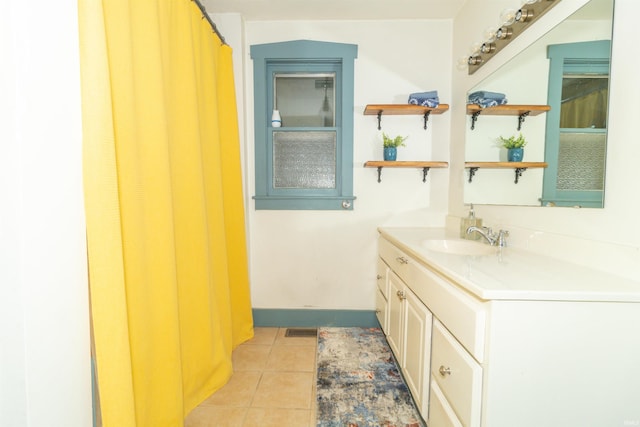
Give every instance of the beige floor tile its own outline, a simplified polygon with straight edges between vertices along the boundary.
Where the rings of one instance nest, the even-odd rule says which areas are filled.
[[[187,417],[184,424],[185,427],[243,427],[248,408],[219,407],[213,406],[205,406],[201,405],[193,410]]]
[[[315,337],[285,337],[286,328],[255,328],[253,338],[237,347],[232,354],[234,373],[227,385],[211,396],[189,414],[185,421],[185,427],[267,427],[271,426],[286,427],[316,427],[316,400],[315,387],[317,340]]]
[[[242,345],[237,347],[232,354],[232,360],[234,372],[247,371],[261,371],[265,368],[267,360],[272,348],[270,345]]]
[[[279,328],[275,340],[275,345],[313,345],[313,346],[317,345],[317,337],[286,337],[285,334],[287,328]]]
[[[241,345],[254,345],[258,344],[265,345],[272,345],[274,342],[279,328],[275,327],[255,327],[254,330],[254,337]]]
[[[317,396],[315,391],[315,387],[314,385],[314,390],[312,394],[311,405],[311,415],[310,424],[308,425],[315,427],[317,424]],[[315,385],[315,381],[314,379],[314,383]]]
[[[270,408],[287,408],[310,409],[311,405],[312,386],[314,375],[313,373],[297,372],[264,372],[257,389],[252,403],[252,407]]]
[[[306,427],[310,425],[311,411],[302,409],[260,408],[250,408],[244,422],[243,427]]]
[[[315,372],[316,366],[315,360],[316,350],[316,346],[280,346],[276,345],[272,349],[267,361],[265,369],[267,371],[311,372]]]
[[[200,406],[218,406],[241,407],[249,407],[257,389],[262,373],[249,371],[245,372],[235,372],[227,384],[204,401]]]

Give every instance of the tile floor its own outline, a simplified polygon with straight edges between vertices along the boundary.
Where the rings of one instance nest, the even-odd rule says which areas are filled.
[[[190,413],[185,421],[185,427],[268,427],[272,426],[285,427],[311,427],[316,425],[316,351],[317,339],[313,337],[284,337],[286,328],[255,328],[254,338],[240,345],[233,353],[234,374],[226,385],[207,399]]]

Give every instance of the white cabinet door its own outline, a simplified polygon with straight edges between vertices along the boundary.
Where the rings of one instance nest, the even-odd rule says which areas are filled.
[[[387,335],[388,327],[388,318],[387,314],[388,306],[387,301],[382,293],[379,289],[376,289],[376,310],[375,310],[377,318],[381,328],[385,335]]]
[[[428,414],[430,353],[432,324],[433,315],[409,288],[404,288],[405,299],[404,316],[404,359],[403,370],[406,381],[425,420]]]
[[[387,277],[388,277],[389,268],[381,258],[378,258],[377,269],[376,315],[384,334],[387,335],[389,330],[388,323],[388,281]]]
[[[388,282],[387,277],[390,270],[389,268],[382,258],[379,257],[377,264],[377,287],[382,293],[387,300],[388,298]]]
[[[388,334],[387,336],[389,344],[401,367],[404,363],[403,351],[403,335],[404,321],[403,317],[404,297],[404,292],[405,286],[401,279],[394,273],[390,271],[388,277],[389,286],[388,303]]]

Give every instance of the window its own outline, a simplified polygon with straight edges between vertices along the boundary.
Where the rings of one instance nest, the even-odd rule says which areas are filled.
[[[607,126],[607,112],[609,77],[610,40],[553,45],[548,47],[548,56],[550,60],[549,87],[549,103],[551,109],[547,116],[545,159],[549,165],[544,173],[542,205],[593,207],[603,207]]]
[[[353,210],[353,75],[357,46],[353,45],[302,40],[250,46],[254,67],[255,180],[256,193],[254,197],[256,209],[276,209]],[[280,113],[282,127],[273,127],[271,121],[274,109]]]

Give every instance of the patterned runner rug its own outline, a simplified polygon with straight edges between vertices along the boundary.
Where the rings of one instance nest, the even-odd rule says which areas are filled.
[[[396,364],[383,332],[378,328],[318,328],[317,383],[317,427],[421,427],[425,425],[418,412]]]

